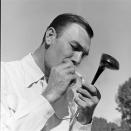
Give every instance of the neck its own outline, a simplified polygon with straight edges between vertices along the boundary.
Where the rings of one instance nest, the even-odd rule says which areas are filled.
[[[35,50],[36,51],[32,53],[32,55],[36,63],[42,71],[44,74],[45,72],[44,59],[44,53],[45,51],[44,44],[42,45],[38,48]]]

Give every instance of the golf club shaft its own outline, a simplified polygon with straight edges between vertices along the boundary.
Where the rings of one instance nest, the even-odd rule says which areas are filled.
[[[91,84],[95,85],[94,84],[100,75],[104,70],[105,68],[101,66],[99,66],[97,71],[91,83]]]

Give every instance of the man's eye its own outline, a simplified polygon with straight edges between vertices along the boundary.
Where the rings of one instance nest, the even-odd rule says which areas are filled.
[[[82,58],[85,58],[87,55],[84,53],[82,53]]]
[[[75,45],[70,44],[73,50],[78,51],[80,51],[80,48],[77,46],[73,46]]]

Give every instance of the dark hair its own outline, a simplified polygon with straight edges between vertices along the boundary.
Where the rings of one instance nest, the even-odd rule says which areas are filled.
[[[75,23],[78,24],[83,27],[86,31],[90,38],[92,38],[94,34],[92,29],[91,27],[86,20],[82,17],[78,15],[70,13],[63,13],[65,14],[58,15],[47,28],[48,31],[48,28],[53,27],[56,31],[57,35],[57,39],[61,34],[62,36],[62,32],[65,27],[69,24]],[[44,34],[43,40],[42,44],[45,40],[45,36]]]

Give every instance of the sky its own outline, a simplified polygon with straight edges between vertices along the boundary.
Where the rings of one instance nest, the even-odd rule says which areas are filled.
[[[89,56],[82,62],[78,70],[82,74],[86,81],[91,82],[96,71],[99,65],[100,58],[103,52],[111,55],[119,61],[120,65],[120,71],[105,70],[94,85],[100,90],[102,97],[100,102],[97,107],[95,111],[94,116],[106,118],[109,121],[114,121],[120,118],[121,114],[116,110],[117,105],[115,101],[117,95],[118,87],[131,77],[131,22],[131,0],[1,0],[1,57],[2,61],[11,61],[20,59],[29,53],[34,51],[41,43],[46,28],[53,19],[53,18],[62,13],[66,13],[68,12],[75,13],[82,16],[87,19],[87,20],[93,29],[94,33],[94,37],[92,40],[91,48]]]

